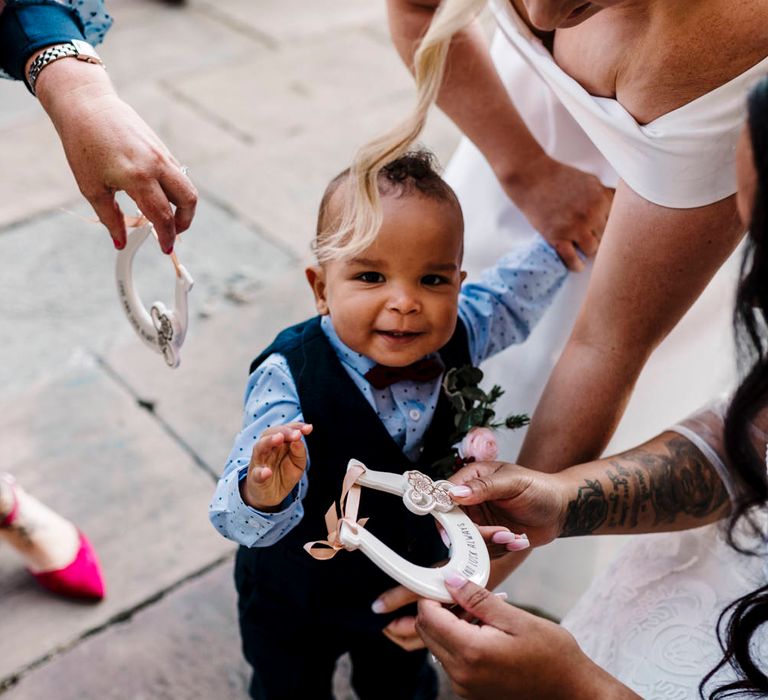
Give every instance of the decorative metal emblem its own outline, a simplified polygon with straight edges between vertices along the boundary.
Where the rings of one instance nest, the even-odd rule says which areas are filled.
[[[408,486],[403,496],[404,505],[412,512],[419,515],[429,514],[434,510],[441,512],[447,512],[456,506],[450,496],[449,490],[453,484],[445,480],[434,481],[427,475],[415,470],[411,470],[404,473]]]

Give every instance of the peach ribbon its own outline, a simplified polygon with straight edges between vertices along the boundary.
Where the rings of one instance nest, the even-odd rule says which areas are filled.
[[[366,470],[361,466],[354,466],[347,470],[343,483],[342,492],[339,504],[339,510],[343,515],[339,519],[335,501],[325,515],[325,520],[328,531],[328,539],[308,542],[304,545],[304,549],[314,558],[320,560],[327,560],[333,558],[338,551],[345,548],[341,541],[340,533],[342,525],[346,524],[356,533],[358,527],[364,527],[369,518],[357,519],[361,493],[361,486],[355,482]],[[316,547],[319,551],[313,551]]]

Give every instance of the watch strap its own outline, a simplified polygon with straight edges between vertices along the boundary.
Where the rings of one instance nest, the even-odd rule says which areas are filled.
[[[104,65],[93,47],[88,43],[78,40],[73,40],[66,43],[58,44],[48,47],[38,54],[30,66],[28,76],[28,83],[33,95],[35,92],[35,86],[40,74],[45,67],[60,59],[68,57],[73,57],[91,63]]]

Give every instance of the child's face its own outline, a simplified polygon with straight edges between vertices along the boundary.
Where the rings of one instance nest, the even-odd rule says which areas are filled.
[[[341,340],[352,349],[386,366],[405,366],[442,347],[452,336],[456,325],[458,295],[465,273],[460,270],[463,248],[463,220],[456,205],[431,199],[419,194],[386,197],[382,198],[383,222],[375,243],[358,256],[307,268],[307,278],[314,291],[318,313],[330,315],[335,329]]]

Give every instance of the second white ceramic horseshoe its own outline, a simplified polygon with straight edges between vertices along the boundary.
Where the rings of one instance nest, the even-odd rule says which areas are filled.
[[[149,310],[145,308],[134,287],[132,272],[133,260],[137,250],[154,230],[150,223],[129,232],[125,248],[118,253],[116,265],[116,279],[121,305],[133,328],[144,343],[163,356],[169,367],[176,368],[180,361],[180,350],[185,338],[188,322],[187,296],[194,282],[186,268],[173,258],[176,275],[174,309],[168,309],[161,301],[154,302]]]
[[[409,562],[392,550],[362,526],[344,519],[339,530],[340,543],[348,550],[359,549],[380,568],[408,589],[422,596],[447,603],[454,602],[444,583],[444,570],[450,569],[483,587],[487,584],[490,573],[490,559],[486,545],[478,529],[465,512],[453,503],[447,490],[452,485],[446,481],[435,481],[418,471],[411,471],[399,474],[371,470],[354,458],[348,464],[347,470],[362,468],[362,472],[356,480],[356,484],[400,496],[408,509],[419,515],[432,514],[444,529],[451,542],[450,560],[440,568],[421,567]]]

